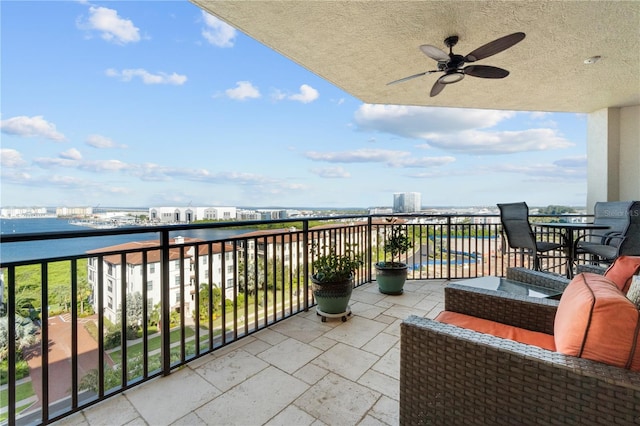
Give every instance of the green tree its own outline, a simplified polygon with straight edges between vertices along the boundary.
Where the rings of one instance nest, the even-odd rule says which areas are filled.
[[[264,275],[264,263],[260,261],[256,264],[252,258],[249,262],[241,261],[238,265],[238,283],[240,291],[246,294],[256,294],[257,291],[264,289],[265,282]],[[257,273],[255,272],[257,267]],[[244,273],[246,268],[246,274]]]
[[[289,276],[289,268],[284,266],[283,262],[270,259],[267,266],[267,276],[266,289],[271,290],[275,287],[275,288],[279,290],[283,288],[284,284],[283,279]]]
[[[576,210],[574,208],[567,206],[554,205],[550,205],[545,208],[541,208],[538,210],[539,214],[544,215],[559,215],[572,213],[576,213]]]
[[[127,334],[127,338],[135,338],[137,335],[137,331],[143,320],[143,300],[140,292],[126,294],[126,313],[125,311]],[[118,312],[118,318],[122,318],[122,306],[120,305]]]
[[[15,320],[16,349],[20,351],[37,342],[37,335],[38,329],[30,319],[22,316],[16,315]],[[4,360],[8,355],[9,344],[8,339],[8,316],[4,316],[0,318],[0,360]]]
[[[154,304],[153,310],[147,314],[149,315],[148,322],[150,326],[158,326],[160,322],[161,310],[161,304],[159,303],[155,305]]]
[[[89,300],[93,292],[91,287],[88,282],[86,275],[83,280],[79,280],[78,285],[77,291],[78,299],[78,311],[80,316],[84,316],[85,314],[89,314],[94,313]]]

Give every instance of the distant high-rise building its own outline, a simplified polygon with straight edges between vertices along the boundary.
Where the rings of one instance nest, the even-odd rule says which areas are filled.
[[[406,213],[419,212],[421,209],[421,194],[416,192],[407,192],[403,193],[394,193],[393,213]]]

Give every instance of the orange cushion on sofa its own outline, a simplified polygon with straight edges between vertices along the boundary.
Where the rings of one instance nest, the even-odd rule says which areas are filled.
[[[434,319],[437,321],[476,331],[482,333],[540,347],[551,351],[555,351],[554,337],[551,335],[524,329],[500,323],[455,312],[447,311],[443,311]]]
[[[566,288],[560,300],[554,323],[554,336],[557,351],[564,354],[588,359],[624,368],[640,371],[640,342],[639,338],[640,322],[640,313],[633,303],[629,301],[612,280],[600,275],[591,273],[583,273],[575,276]]]
[[[639,273],[640,269],[640,256],[619,256],[614,262],[605,272],[604,276],[615,282],[618,288],[625,294],[627,293],[633,276]]]

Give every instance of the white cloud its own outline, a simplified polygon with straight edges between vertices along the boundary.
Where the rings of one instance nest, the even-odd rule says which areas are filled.
[[[493,167],[493,171],[498,172],[521,174],[528,176],[528,181],[549,182],[561,182],[569,180],[577,180],[584,181],[587,176],[587,172],[586,167],[566,167],[558,164],[558,161],[551,164],[546,164],[542,163],[522,165],[508,164],[499,164]]]
[[[201,12],[207,27],[202,30],[202,36],[212,45],[225,48],[229,47],[233,47],[237,33],[237,32],[234,28],[204,11]]]
[[[88,136],[85,142],[86,144],[95,148],[103,149],[104,148],[127,148],[127,146],[122,144],[116,144],[114,141],[107,137],[95,134],[93,134]]]
[[[50,183],[60,186],[67,186],[82,187],[87,186],[87,182],[83,179],[78,177],[66,176],[55,175],[50,178]]]
[[[274,89],[271,94],[270,96],[273,101],[280,101],[286,99],[287,95],[285,93],[278,89]]]
[[[533,151],[541,151],[557,149],[571,148],[574,144],[557,134],[555,130],[549,129],[527,129],[529,130],[493,132],[474,130],[468,130],[453,134],[432,135],[426,139],[429,146],[436,147],[444,150],[462,152],[468,154],[479,155],[502,154]]]
[[[409,152],[378,149],[358,149],[360,150],[337,152],[327,152],[323,153],[314,151],[305,152],[305,157],[314,161],[320,161],[332,163],[383,163],[390,167],[415,168],[423,168],[444,165],[456,160],[452,157],[428,157],[416,158]]]
[[[530,116],[535,119],[541,119],[546,117],[550,115],[552,113],[540,111],[533,111],[535,112],[530,112]]]
[[[309,85],[304,84],[300,86],[300,92],[296,94],[288,96],[290,100],[298,101],[306,104],[312,102],[317,99],[318,99],[319,95],[318,91]]]
[[[38,166],[46,169],[60,167],[73,168],[78,167],[79,161],[73,159],[60,157],[56,158],[44,157],[34,158],[33,163]]]
[[[82,159],[82,155],[76,148],[72,148],[60,154],[60,158],[78,161]]]
[[[387,164],[392,167],[411,168],[428,168],[440,166],[445,165],[451,163],[455,161],[455,157],[446,156],[441,157],[434,157],[408,158],[393,160]]]
[[[336,152],[324,152],[310,151],[305,153],[306,158],[316,161],[321,161],[333,163],[362,163],[385,162],[395,158],[410,156],[409,152],[375,149],[360,149],[360,150]]]
[[[349,178],[351,177],[350,173],[341,167],[330,167],[328,168],[319,168],[310,170],[312,173],[324,178]]]
[[[238,81],[235,88],[225,90],[225,93],[229,98],[237,100],[243,100],[251,98],[260,98],[260,94],[259,90],[248,81]]]
[[[0,128],[3,133],[25,137],[42,137],[56,141],[64,141],[65,137],[62,133],[58,132],[55,125],[47,121],[41,116],[28,117],[26,116],[19,116],[0,121]]]
[[[441,108],[391,105],[382,105],[362,104],[355,113],[354,119],[360,130],[375,131],[393,134],[408,138],[415,138],[422,139],[434,134],[451,133],[456,133],[462,130],[488,128],[492,127],[503,120],[514,116],[515,112],[507,111]]]
[[[121,18],[118,14],[116,10],[103,7],[92,7],[89,8],[89,19],[85,22],[79,20],[77,24],[80,29],[93,30],[97,31],[101,33],[101,39],[118,44],[124,44],[132,42],[138,42],[140,39],[139,29],[135,26],[131,20]]]
[[[540,151],[567,148],[573,146],[571,142],[559,135],[555,129],[537,128],[519,131],[493,131],[484,130],[495,126],[504,120],[515,117],[516,111],[504,111],[422,107],[387,105],[377,105],[363,104],[355,113],[355,121],[360,130],[376,131],[413,139],[420,139],[426,142],[421,148],[434,147],[449,151],[476,155],[503,154],[530,151]]]
[[[123,69],[121,72],[114,69],[106,69],[105,74],[110,77],[118,78],[122,81],[129,82],[135,77],[140,77],[144,84],[161,84],[182,85],[187,81],[187,77],[184,75],[180,75],[176,73],[169,74],[162,72],[158,72],[157,74],[153,74],[143,69]]]
[[[17,150],[11,149],[0,149],[0,165],[4,168],[15,168],[20,167],[26,165],[26,162],[22,158],[21,154]]]
[[[587,165],[587,155],[582,155],[584,156],[570,157],[565,158],[555,161],[554,164],[560,167],[579,168],[584,168],[586,171]]]
[[[99,160],[97,161],[88,161],[81,164],[79,168],[85,170],[95,172],[112,171],[124,171],[132,169],[132,166],[119,160]]]

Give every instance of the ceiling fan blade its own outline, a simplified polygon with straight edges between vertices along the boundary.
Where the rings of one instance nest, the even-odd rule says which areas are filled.
[[[387,85],[390,85],[406,81],[415,78],[430,74],[438,71],[434,70],[430,70],[432,71],[428,71],[413,75],[406,77],[387,83]]]
[[[464,73],[471,76],[485,78],[498,79],[503,78],[509,75],[509,71],[501,68],[491,66],[479,65],[471,65],[464,68]]]
[[[448,61],[450,58],[448,54],[442,50],[434,46],[430,45],[420,45],[420,49],[424,54],[437,61]]]
[[[511,47],[521,41],[525,38],[525,33],[521,32],[517,32],[500,38],[486,44],[476,49],[464,58],[465,62],[472,62],[483,59],[496,54]]]
[[[433,97],[439,94],[443,90],[446,85],[446,84],[441,83],[439,79],[433,84],[430,94],[430,97]]]

